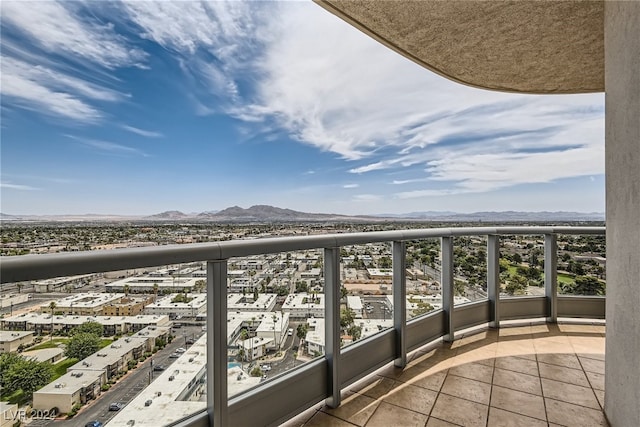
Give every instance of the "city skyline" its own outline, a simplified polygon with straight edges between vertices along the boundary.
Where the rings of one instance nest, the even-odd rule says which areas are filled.
[[[604,212],[604,95],[516,95],[479,90],[448,81],[398,55],[311,3],[188,3],[146,2],[41,3],[37,9],[12,1],[2,3],[2,212],[6,214],[42,215],[95,213],[130,215],[154,214],[168,210],[198,212],[263,204],[303,211],[354,215],[422,211],[557,211]]]

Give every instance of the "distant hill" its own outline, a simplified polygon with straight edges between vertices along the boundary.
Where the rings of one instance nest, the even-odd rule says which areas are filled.
[[[302,212],[289,209],[280,208],[267,205],[255,205],[246,209],[236,206],[230,207],[215,213],[202,213],[198,215],[198,219],[203,219],[222,222],[288,222],[311,221],[327,221],[344,220],[358,218],[362,218],[335,214],[311,213]]]
[[[173,220],[177,220],[189,218],[191,216],[176,210],[171,210],[173,211],[167,211],[157,214],[145,217],[146,219],[150,219]]]
[[[279,222],[320,222],[353,221],[364,222],[387,221],[430,221],[453,222],[485,222],[489,223],[512,222],[547,222],[604,221],[604,213],[594,212],[590,213],[570,212],[559,211],[555,212],[520,212],[516,211],[459,213],[448,211],[434,211],[414,212],[403,214],[386,214],[351,216],[339,214],[309,213],[266,205],[255,205],[245,209],[238,206],[233,206],[219,211],[208,211],[197,213],[186,213],[176,210],[171,210],[148,216],[129,216],[90,214],[78,215],[12,215],[1,213],[0,220],[8,222],[79,222],[100,221],[109,222],[132,221],[176,221],[242,223],[256,222],[260,223]]]

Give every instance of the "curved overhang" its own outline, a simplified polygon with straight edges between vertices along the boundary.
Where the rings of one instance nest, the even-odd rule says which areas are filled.
[[[316,0],[319,5],[408,59],[451,80],[474,87],[507,92],[547,94],[604,92],[604,1],[456,1]]]

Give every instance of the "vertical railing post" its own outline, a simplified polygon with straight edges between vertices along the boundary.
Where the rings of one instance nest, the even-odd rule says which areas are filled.
[[[328,366],[328,381],[327,388],[329,397],[325,400],[328,407],[335,408],[341,404],[339,370],[340,360],[340,298],[341,298],[339,274],[340,270],[339,248],[324,248],[325,306],[325,356]]]
[[[500,324],[500,273],[499,260],[500,256],[499,251],[499,245],[500,241],[498,235],[487,235],[487,288],[488,298],[490,305],[490,322],[489,326],[492,328],[499,328]]]
[[[228,412],[227,365],[227,260],[217,260],[207,262],[207,365],[206,369],[207,375],[207,406],[210,424],[217,427],[229,425]]]
[[[445,334],[443,338],[445,342],[450,342],[454,341],[454,324],[453,320],[454,300],[453,265],[453,237],[441,237],[441,255],[442,259],[441,274],[442,302],[442,307],[445,317]]]
[[[545,294],[547,302],[547,322],[553,323],[557,323],[557,236],[554,234],[545,234],[544,239],[544,274]]]
[[[405,368],[407,359],[406,337],[406,259],[405,242],[399,241],[393,241],[392,252],[393,259],[392,263],[393,269],[393,280],[392,284],[393,298],[393,314],[394,326],[396,337],[396,358],[393,365],[400,368]]]

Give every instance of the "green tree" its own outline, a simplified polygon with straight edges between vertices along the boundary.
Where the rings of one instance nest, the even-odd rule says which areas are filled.
[[[51,314],[51,326],[50,330],[51,334],[50,336],[50,340],[52,340],[53,335],[54,331],[53,329],[54,315],[54,311],[57,306],[58,305],[54,302],[56,301],[51,301],[49,305],[49,307]]]
[[[348,308],[344,308],[341,310],[340,323],[341,327],[345,329],[347,328],[354,323],[355,317],[355,313],[352,309]]]
[[[345,299],[348,296],[349,292],[346,287],[342,286],[341,286],[340,290],[341,294],[341,299]]]
[[[123,288],[123,290],[126,298],[127,296],[128,298],[128,295],[130,291],[130,285],[126,284],[125,284]]]
[[[53,372],[53,368],[51,364],[47,362],[39,362],[32,360],[23,358],[15,354],[7,353],[0,354],[0,384],[2,385],[3,393],[10,394],[21,389],[24,393],[30,397],[32,393],[50,382]]]
[[[382,256],[378,261],[379,268],[383,269],[392,267],[392,263],[391,259],[387,256]]]
[[[98,337],[103,337],[103,329],[104,329],[103,325],[97,322],[87,322],[73,328],[69,333],[70,336],[74,336],[80,333],[87,333],[92,334]]]
[[[510,279],[505,287],[505,291],[511,296],[516,295],[521,295],[525,292],[527,284],[527,279],[522,276],[515,274],[510,277]]]
[[[351,336],[353,341],[359,340],[362,334],[362,327],[357,325],[351,325],[347,330],[347,334]]]
[[[563,293],[579,295],[604,295],[606,287],[604,283],[594,277],[588,276],[577,276],[574,283],[562,284],[560,286]]]
[[[302,323],[297,326],[296,332],[296,336],[301,340],[304,340],[308,331],[309,327],[307,323]]]
[[[81,360],[96,352],[96,351],[100,349],[100,338],[94,334],[83,332],[77,334],[68,342],[65,354],[67,357],[76,358]]]

